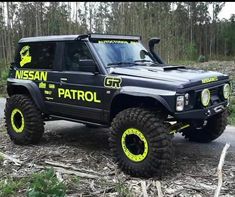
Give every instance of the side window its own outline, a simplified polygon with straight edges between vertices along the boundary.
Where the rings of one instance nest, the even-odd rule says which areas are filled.
[[[71,42],[65,43],[65,59],[64,57],[65,63],[65,70],[72,71],[89,72],[91,67],[93,67],[93,69],[97,69],[96,66],[93,61],[92,55],[91,55],[89,50],[85,43],[83,42],[75,41],[77,42]]]
[[[16,57],[16,62],[18,66],[18,67],[22,68],[39,69],[51,69],[53,68],[53,64],[55,53],[56,43],[50,42],[35,43],[37,42],[33,43],[24,43],[19,45],[18,55]]]

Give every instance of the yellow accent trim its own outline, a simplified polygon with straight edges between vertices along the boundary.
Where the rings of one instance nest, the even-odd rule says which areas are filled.
[[[204,89],[201,93],[201,102],[204,107],[209,106],[207,105],[211,102],[210,101],[211,98],[209,89]],[[208,103],[203,103],[202,96],[204,91],[208,92],[209,98],[207,102]]]
[[[16,108],[12,111],[11,116],[11,124],[13,128],[16,133],[22,133],[24,129],[25,126],[25,122],[24,117],[22,113],[19,109]],[[18,112],[21,116],[21,119],[22,123],[20,127],[21,128],[17,128],[17,126],[16,126],[14,121],[14,117]]]
[[[146,139],[142,132],[141,133],[138,129],[132,128],[130,128],[126,130],[123,134],[121,140],[122,148],[126,156],[131,160],[135,162],[139,162],[143,161],[146,157],[148,153],[148,144]],[[138,136],[144,143],[144,150],[143,154],[136,155],[131,153],[126,146],[126,136],[129,135],[133,135],[131,134]]]

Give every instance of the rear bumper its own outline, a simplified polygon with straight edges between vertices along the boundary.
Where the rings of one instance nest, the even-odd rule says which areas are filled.
[[[217,114],[224,111],[226,109],[228,105],[228,101],[224,101],[224,102],[211,106],[207,108],[201,109],[191,110],[183,112],[178,112],[174,114],[174,117],[177,119],[181,120],[198,119],[204,120]]]

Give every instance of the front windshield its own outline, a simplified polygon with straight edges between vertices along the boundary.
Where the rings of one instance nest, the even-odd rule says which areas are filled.
[[[110,65],[114,64],[119,63],[119,64],[124,63],[131,65],[131,63],[135,63],[139,62],[146,63],[150,62],[153,63],[154,61],[150,56],[149,54],[142,44],[136,41],[129,41],[107,40],[103,40],[99,41],[93,42],[93,46],[94,46],[96,51],[103,62],[106,66],[107,67]]]

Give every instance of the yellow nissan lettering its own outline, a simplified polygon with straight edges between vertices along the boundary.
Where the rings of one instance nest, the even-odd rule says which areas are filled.
[[[38,71],[24,70],[20,70],[22,71],[17,70],[15,76],[16,79],[34,80],[35,80],[47,81],[47,72],[43,71]]]
[[[35,79],[34,78],[34,72],[33,71],[29,71],[29,75],[28,79],[31,80]]]
[[[30,72],[26,70],[26,71],[23,72],[23,79],[28,79],[29,77],[28,72]]]
[[[20,79],[24,78],[21,76],[23,76],[23,72],[18,70],[16,72],[15,78]]]

